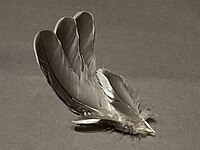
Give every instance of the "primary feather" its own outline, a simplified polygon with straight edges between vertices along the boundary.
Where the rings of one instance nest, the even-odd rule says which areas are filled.
[[[152,113],[147,109],[141,109],[137,98],[132,95],[133,91],[122,76],[113,73],[105,68],[97,69],[96,58],[94,52],[94,43],[95,33],[93,17],[91,13],[82,11],[77,13],[74,17],[62,17],[57,23],[53,32],[49,30],[40,31],[35,37],[34,42],[34,48],[37,61],[48,82],[62,101],[66,103],[72,111],[81,115],[81,119],[73,122],[77,124],[92,124],[105,123],[112,127],[125,133],[146,135],[148,134],[155,135],[155,132],[146,121],[150,118],[154,119],[156,115]]]
[[[74,17],[73,17],[75,20],[77,24],[77,28],[79,36],[79,40],[80,52],[84,59],[84,61],[88,68],[91,74],[92,74],[96,71],[97,67],[96,62],[96,58],[94,52],[94,48],[95,34],[94,21],[93,16],[91,13],[82,11],[77,13],[76,13]]]
[[[56,25],[54,31],[56,34],[59,40],[62,44],[62,47],[65,55],[67,59],[68,60],[71,67],[75,73],[79,76],[80,76],[81,71],[84,64],[83,63],[81,59],[81,57],[79,51],[79,39],[77,30],[76,23],[74,19],[70,17],[63,17],[65,18],[61,18]]]

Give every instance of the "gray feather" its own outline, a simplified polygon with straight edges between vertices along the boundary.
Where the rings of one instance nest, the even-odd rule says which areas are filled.
[[[96,71],[97,67],[96,62],[96,58],[94,52],[94,47],[95,35],[94,20],[93,16],[91,13],[83,11],[76,13],[74,17],[72,17],[76,20],[78,32],[79,33],[80,51],[80,52],[84,59],[85,63],[87,66],[91,74],[92,74]]]
[[[62,45],[62,47],[64,51],[66,57],[74,71],[79,77],[82,69],[84,64],[83,63],[81,59],[81,57],[79,51],[79,39],[77,30],[76,23],[74,19],[70,17],[62,17],[57,23],[55,27],[54,31],[56,34],[58,38]]]
[[[122,101],[130,107],[131,107],[133,111],[137,114],[139,114],[139,109],[137,105],[135,104],[137,103],[136,99],[134,100],[131,96],[128,90],[127,91],[127,86],[124,79],[122,79],[124,78],[120,76],[116,74],[115,74],[110,71],[106,69],[103,69],[103,72],[104,74],[108,79],[112,87],[117,94],[119,96],[121,101]]]

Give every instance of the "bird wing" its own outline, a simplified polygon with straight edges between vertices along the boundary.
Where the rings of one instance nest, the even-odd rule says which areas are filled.
[[[56,25],[54,31],[46,30],[41,31],[34,37],[34,49],[37,61],[41,69],[46,77],[47,81],[61,99],[64,102],[69,106],[72,111],[81,115],[81,117],[73,123],[82,124],[94,124],[102,122],[106,122],[115,126],[123,126],[127,121],[123,120],[124,114],[127,114],[128,120],[137,121],[139,117],[145,120],[152,117],[154,115],[148,110],[141,110],[137,97],[132,96],[133,91],[127,83],[126,83],[124,78],[106,69],[98,69],[97,71],[96,58],[94,52],[94,45],[95,33],[93,16],[88,12],[79,12],[73,17],[64,17],[59,20]]]

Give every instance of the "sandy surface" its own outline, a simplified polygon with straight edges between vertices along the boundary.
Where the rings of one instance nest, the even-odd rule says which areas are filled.
[[[55,2],[55,0],[13,1],[1,1],[0,10],[0,124],[0,150],[103,150],[108,149],[123,150],[174,150],[197,150],[200,146],[200,46],[200,3],[198,0],[194,1],[182,0],[178,1],[168,0],[150,0],[146,1],[136,0],[129,1],[111,0],[110,1],[104,0],[100,1],[88,0],[83,2],[82,0],[63,0]],[[60,17],[72,15],[79,10],[84,10],[91,11],[95,16],[97,32],[96,47],[96,54],[100,65],[109,68],[115,72],[123,75],[138,87],[139,95],[144,98],[144,103],[148,104],[159,116],[159,122],[153,126],[157,133],[157,137],[150,137],[140,140],[133,140],[129,137],[125,137],[119,142],[120,136],[118,133],[81,133],[73,131],[71,120],[76,118],[59,99],[47,83],[35,61],[32,45],[33,37],[39,30],[46,29],[53,29],[55,23]]]

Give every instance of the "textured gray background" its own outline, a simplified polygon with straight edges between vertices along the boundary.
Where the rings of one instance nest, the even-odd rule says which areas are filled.
[[[200,65],[200,0],[148,0],[144,1],[140,0],[70,0],[63,0],[59,1],[51,0],[15,0],[1,1],[0,6],[0,121],[0,150],[101,150],[110,149],[119,150],[123,149],[162,150],[174,150],[197,150],[200,146]],[[59,18],[66,15],[72,16],[79,10],[84,10],[91,11],[95,16],[97,32],[96,47],[96,53],[100,66],[104,66],[115,72],[123,75],[138,87],[139,95],[144,98],[144,102],[150,106],[160,116],[158,124],[153,126],[157,133],[157,137],[150,137],[140,140],[133,140],[129,137],[125,137],[119,142],[120,135],[116,133],[111,134],[107,133],[80,133],[73,131],[71,121],[77,117],[68,111],[66,106],[62,103],[44,79],[44,77],[36,63],[32,46],[33,37],[40,29],[52,29]]]

